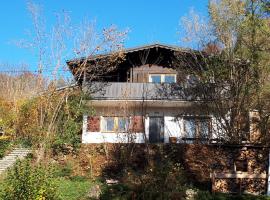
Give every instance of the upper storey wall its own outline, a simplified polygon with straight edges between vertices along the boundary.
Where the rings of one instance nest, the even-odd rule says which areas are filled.
[[[171,68],[165,67],[167,66],[162,66],[146,64],[147,65],[143,65],[136,67],[132,68],[130,74],[130,82],[142,83],[146,83],[149,82],[149,75],[154,74],[177,74],[177,71]]]

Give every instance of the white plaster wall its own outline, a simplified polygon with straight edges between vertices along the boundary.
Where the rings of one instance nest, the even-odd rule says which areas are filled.
[[[144,134],[142,133],[132,133],[134,134],[126,133],[111,133],[93,132],[84,132],[82,135],[82,143],[144,143]]]
[[[83,120],[83,124],[82,143],[127,143],[131,142],[136,143],[144,143],[145,141],[145,136],[148,140],[149,138],[149,117],[148,114],[146,118],[145,116],[145,134],[143,133],[115,133],[93,132],[87,132],[87,116],[84,116]],[[164,141],[165,143],[169,143],[169,137],[177,137],[177,141],[180,142],[182,137],[185,137],[184,132],[184,125],[183,118],[177,118],[171,115],[165,115],[164,118]],[[217,135],[215,134],[218,130],[219,124],[218,126],[218,121],[214,118],[212,118],[213,132],[212,138],[217,138]],[[171,113],[167,113],[165,114],[169,114]]]
[[[83,128],[82,139],[82,143],[144,143],[145,139],[145,137],[144,133],[114,133],[94,132],[88,132],[87,129],[87,115],[84,115],[83,118]],[[149,124],[149,120],[150,119],[146,118],[145,123],[145,129],[148,130]],[[146,137],[148,137],[148,133],[147,132]]]
[[[145,122],[144,120],[145,124],[145,136],[148,141],[149,138],[149,120],[150,122],[149,117],[145,117]]]
[[[181,134],[180,130],[181,128],[181,127],[179,122],[175,117],[171,116],[164,116],[164,141],[165,143],[169,143],[169,137],[177,137],[179,141]]]

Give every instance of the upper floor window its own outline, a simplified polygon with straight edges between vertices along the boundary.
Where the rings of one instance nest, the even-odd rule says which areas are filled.
[[[149,82],[154,83],[175,83],[176,81],[176,74],[149,74]]]

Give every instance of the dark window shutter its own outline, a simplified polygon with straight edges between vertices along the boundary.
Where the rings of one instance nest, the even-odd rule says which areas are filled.
[[[87,117],[87,131],[92,132],[99,132],[100,130],[100,117],[98,116],[92,116],[90,117],[91,116]]]
[[[133,132],[144,132],[144,128],[143,117],[141,116],[134,116],[131,118],[131,122],[130,131]]]

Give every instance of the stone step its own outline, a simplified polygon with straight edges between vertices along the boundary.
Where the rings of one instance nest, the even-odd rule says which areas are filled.
[[[12,162],[7,162],[5,163],[1,163],[0,166],[4,166],[7,165],[14,163]],[[15,159],[15,161],[16,161],[16,160]]]
[[[12,155],[8,155],[7,158],[15,158],[21,156],[25,156],[29,154],[25,153],[24,154]]]
[[[24,151],[22,152],[11,152],[10,155],[16,155],[26,153],[31,153],[28,151]]]
[[[27,154],[31,152],[13,152],[9,155],[14,155]]]
[[[15,164],[17,159],[22,159],[26,157],[30,152],[31,154],[31,150],[24,148],[14,148],[12,152],[11,152],[3,158],[0,161],[0,174],[9,168],[13,165]]]
[[[1,167],[3,167],[8,166],[13,164],[14,162],[10,163],[7,163],[0,166]]]

